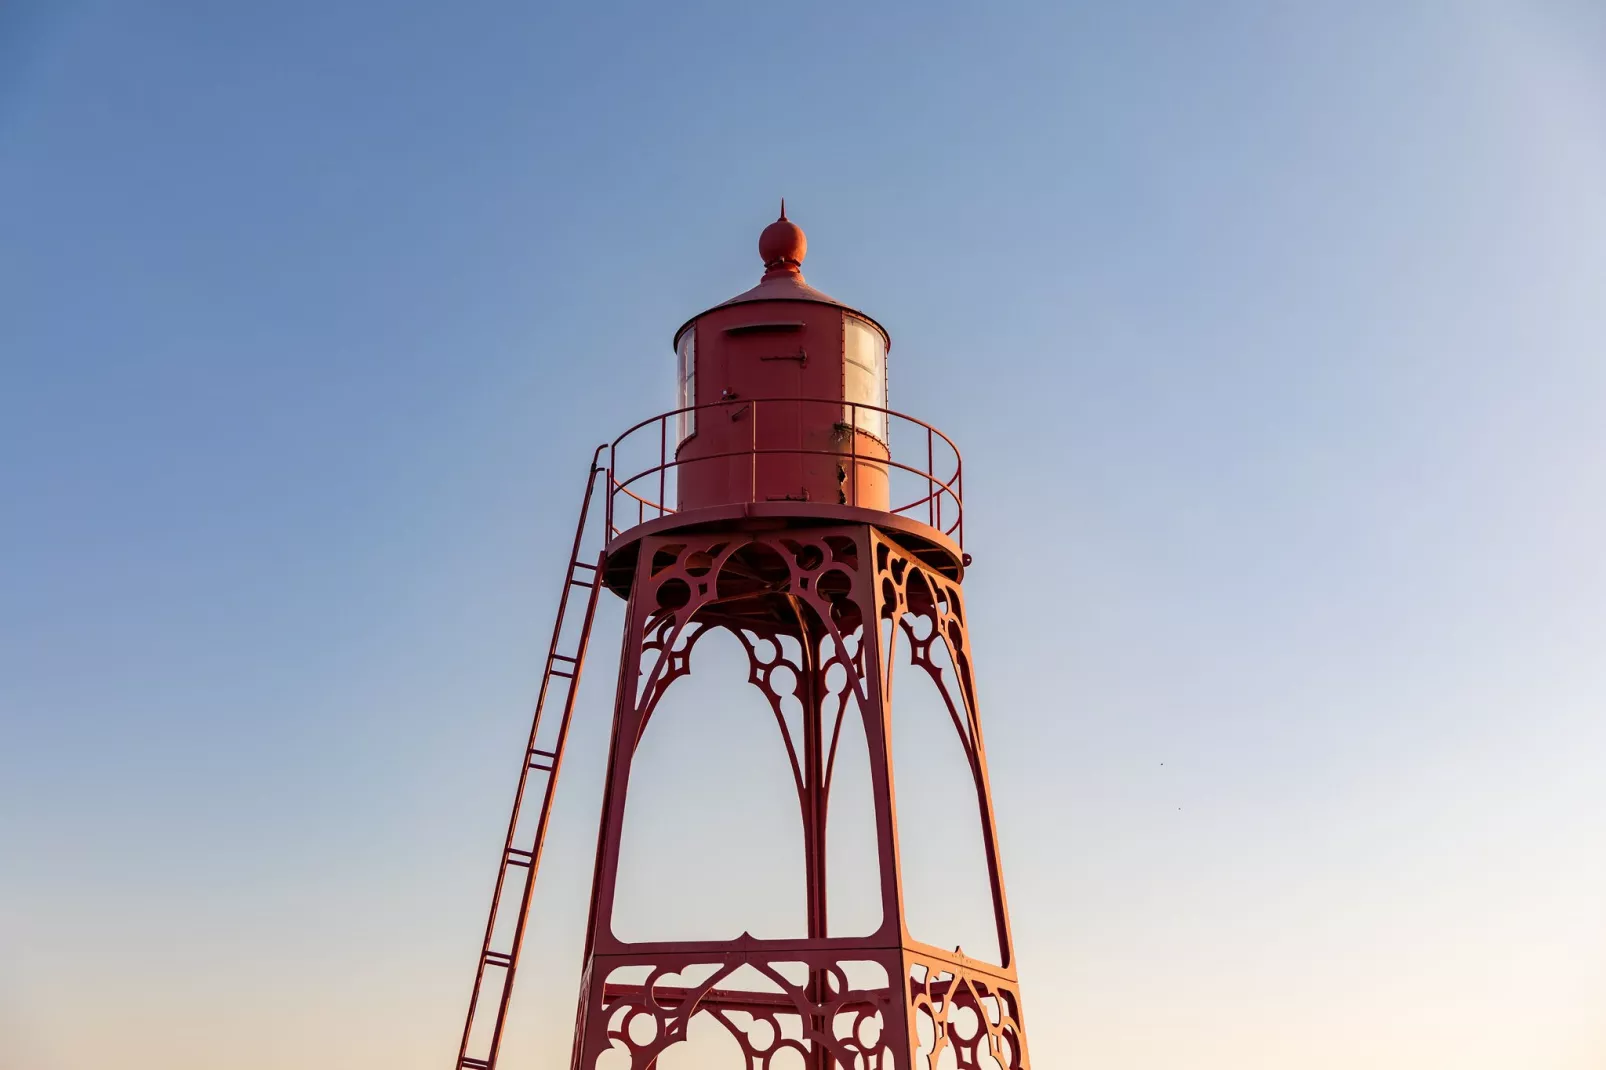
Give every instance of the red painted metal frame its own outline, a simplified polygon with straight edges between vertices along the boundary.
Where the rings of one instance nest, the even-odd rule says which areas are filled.
[[[689,1021],[704,1013],[723,1026],[742,1048],[749,1070],[773,1070],[784,1051],[814,1070],[934,1070],[950,1049],[956,1070],[1030,1070],[960,584],[927,566],[871,523],[762,530],[673,531],[641,537],[631,580],[571,1070],[594,1070],[607,1051],[621,1068],[651,1070],[662,1051],[686,1039]],[[734,631],[749,654],[749,681],[764,693],[774,712],[797,788],[804,833],[807,932],[799,938],[626,942],[612,933],[612,918],[633,757],[659,701],[676,680],[689,673],[696,640],[714,627]],[[994,964],[921,942],[905,923],[891,739],[891,685],[902,633],[909,647],[908,665],[931,674],[967,755],[981,825],[1001,961]],[[833,936],[825,893],[825,815],[844,719],[857,714],[863,722],[875,816],[882,924],[866,937]],[[945,644],[953,674],[942,672],[930,658],[933,644]],[[793,689],[782,695],[772,681],[783,664]],[[788,661],[780,637],[795,639],[799,655]],[[794,697],[803,712],[790,721],[782,706]],[[837,667],[841,682],[833,689],[826,677]]]
[[[594,1070],[604,1051],[626,1054],[630,1070],[652,1070],[664,1049],[685,1039],[688,1021],[707,1014],[738,1040],[750,1070],[772,1070],[782,1052],[796,1052],[810,1070],[934,1070],[948,1049],[958,1070],[1030,1070],[960,586],[963,569],[962,459],[954,442],[931,425],[889,409],[877,410],[918,429],[926,454],[923,468],[891,456],[860,455],[856,431],[841,459],[870,461],[926,480],[926,494],[892,510],[862,507],[856,480],[844,504],[754,500],[681,513],[668,505],[671,422],[681,408],[640,422],[594,454],[503,853],[456,1066],[460,1070],[495,1070],[583,660],[603,580],[629,601],[572,1059],[573,1070]],[[806,933],[795,939],[628,943],[615,938],[610,925],[631,762],[663,691],[689,671],[692,646],[710,628],[730,629],[749,653],[749,681],[764,693],[774,713],[796,784],[803,827]],[[983,833],[1001,961],[993,963],[922,943],[905,923],[891,749],[891,682],[899,643],[907,643],[908,663],[932,676],[967,754]],[[882,925],[866,938],[832,935],[826,891],[826,815],[844,719],[857,715],[864,725],[874,801]],[[595,566],[581,561],[587,519],[598,475],[606,473],[604,549]],[[631,474],[618,471],[618,450],[656,430],[658,462]],[[814,398],[763,398],[742,400],[756,416],[760,405],[829,405],[851,430],[858,405]],[[570,594],[587,590],[581,631],[572,653],[560,652]],[[475,1044],[475,1012],[494,990],[496,1012],[487,1043]],[[555,736],[544,731],[542,718],[555,679],[565,686]],[[519,842],[522,812],[537,789],[543,798],[529,845]],[[517,916],[506,949],[498,945],[497,922],[516,900]],[[702,459],[765,454],[822,453],[755,446]],[[621,531],[616,506],[634,500],[637,524]],[[953,673],[938,669],[930,654],[934,643],[946,644]],[[795,697],[804,713],[790,725],[782,701]],[[794,690],[784,695],[772,681],[783,664]],[[780,639],[795,639],[800,654],[788,661]],[[833,691],[825,679],[835,666],[845,679]],[[502,971],[500,991],[489,988],[488,974]],[[656,477],[656,500],[638,490]],[[645,980],[623,979],[632,970],[646,970]]]
[[[739,457],[752,457],[752,488],[746,500],[757,502],[758,458],[766,456],[817,456],[849,461],[852,483],[846,490],[847,504],[859,504],[859,463],[903,471],[927,482],[927,493],[909,502],[884,510],[905,518],[925,514],[925,523],[963,548],[963,465],[959,448],[946,434],[921,419],[884,407],[813,397],[767,397],[730,400],[683,407],[638,422],[611,443],[606,512],[609,539],[622,533],[617,506],[622,496],[626,510],[632,500],[636,507],[633,527],[677,512],[668,502],[668,473],[683,466]],[[845,451],[798,448],[762,448],[758,446],[760,415],[766,405],[784,411],[826,406],[828,419],[848,414],[840,423],[849,430],[857,428],[859,410],[883,412],[889,419],[889,440],[893,421],[898,421],[925,443],[925,464],[858,450],[859,430],[846,435],[852,445]],[[750,443],[741,448],[681,460],[671,448],[671,422],[686,412],[717,410],[729,413],[743,408],[750,412]],[[626,474],[615,468],[621,447],[653,437],[656,431],[658,462]],[[633,488],[656,477],[656,499]],[[944,475],[937,475],[940,440],[953,464],[948,471],[948,456],[942,456]],[[890,443],[875,444],[890,451]]]

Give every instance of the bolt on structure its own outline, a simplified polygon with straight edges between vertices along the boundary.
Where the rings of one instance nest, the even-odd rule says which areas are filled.
[[[801,271],[807,241],[783,207],[758,244],[766,268],[758,286],[691,319],[675,335],[681,405],[628,430],[595,457],[503,858],[457,1065],[462,1070],[494,1069],[581,664],[599,592],[607,588],[627,602],[571,1070],[647,1070],[703,1016],[725,1028],[744,1052],[743,1070],[938,1070],[1030,1070],[964,607],[962,467],[957,447],[936,428],[886,407],[888,333],[876,321],[805,284]],[[664,694],[690,672],[694,645],[715,629],[733,634],[748,657],[748,677],[771,707],[791,773],[802,830],[806,933],[796,938],[629,941],[612,927],[633,765],[639,744]],[[955,787],[977,807],[1000,962],[989,962],[922,942],[907,924],[893,755],[894,677],[912,671],[934,682],[966,758],[971,783]],[[833,931],[826,875],[829,799],[849,719],[861,723],[871,788],[880,925],[866,936]],[[580,560],[587,511],[598,476],[604,476],[605,545],[593,566]],[[572,592],[586,595],[577,644],[564,654],[559,641]],[[620,463],[645,443],[647,463]]]

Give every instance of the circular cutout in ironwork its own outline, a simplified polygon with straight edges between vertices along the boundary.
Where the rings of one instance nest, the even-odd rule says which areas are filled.
[[[656,593],[656,599],[660,607],[669,610],[677,610],[688,604],[691,599],[691,588],[684,580],[677,578],[671,578],[663,583]]]

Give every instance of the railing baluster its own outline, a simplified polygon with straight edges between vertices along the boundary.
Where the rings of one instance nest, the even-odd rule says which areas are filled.
[[[668,416],[660,419],[660,450],[659,471],[658,514],[660,518],[665,515],[667,463],[667,434]]]

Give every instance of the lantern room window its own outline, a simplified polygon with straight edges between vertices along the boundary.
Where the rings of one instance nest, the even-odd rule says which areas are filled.
[[[696,432],[696,410],[689,407],[696,405],[695,381],[696,377],[695,326],[683,334],[677,347],[678,367],[678,395],[677,408],[688,410],[679,413],[677,419],[677,446]]]
[[[886,444],[888,417],[884,409],[887,403],[886,348],[884,337],[876,327],[853,316],[844,316],[844,400],[849,403],[844,412],[844,422]]]

